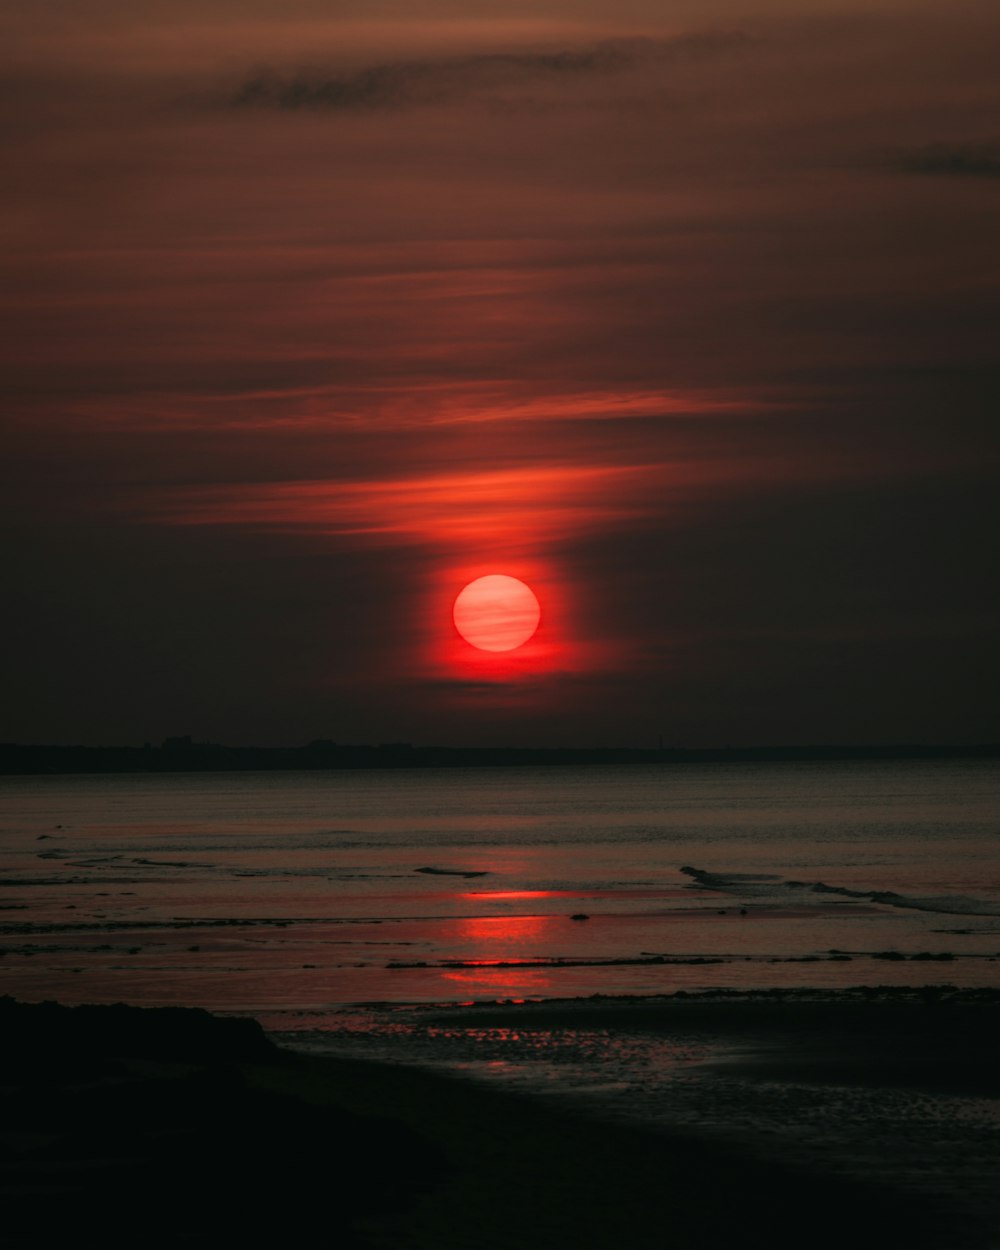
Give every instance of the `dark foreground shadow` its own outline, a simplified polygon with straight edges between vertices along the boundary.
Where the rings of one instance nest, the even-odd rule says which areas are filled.
[[[0,1243],[18,1247],[92,1245],[107,1247],[281,1245],[313,1228],[310,1243],[356,1250],[371,1244],[356,1225],[375,1211],[391,1217],[407,1210],[444,1167],[443,1154],[401,1123],[318,1103],[288,1078],[288,1090],[269,1088],[268,1072],[280,1073],[289,1060],[252,1021],[216,1019],[201,1011],[16,1004],[0,1000],[0,1030],[7,1058],[0,1082],[0,1193],[3,1209]]]
[[[506,1094],[409,1068],[293,1056],[272,1046],[254,1023],[214,1020],[204,1012],[152,1012],[126,1008],[28,1007],[0,1002],[0,1023],[9,1057],[3,1077],[1,1186],[4,1237],[11,1246],[262,1246],[295,1243],[354,1250],[363,1248],[645,1250],[649,1248],[862,1250],[899,1243],[915,1250],[966,1245],[944,1209],[858,1182],[818,1176],[702,1141],[589,1122]]]

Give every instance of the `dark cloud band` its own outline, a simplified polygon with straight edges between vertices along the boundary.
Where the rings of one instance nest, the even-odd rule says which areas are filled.
[[[900,171],[911,174],[953,178],[1000,179],[1000,146],[992,145],[955,143],[931,145],[913,149],[895,157],[893,163]]]
[[[264,107],[282,111],[315,110],[346,112],[404,108],[445,103],[527,83],[555,82],[618,73],[644,60],[708,55],[744,43],[744,37],[736,33],[687,34],[671,40],[634,39],[558,48],[475,54],[449,58],[390,62],[363,68],[351,73],[333,74],[318,70],[286,74],[265,68],[251,74],[232,96],[235,107]]]

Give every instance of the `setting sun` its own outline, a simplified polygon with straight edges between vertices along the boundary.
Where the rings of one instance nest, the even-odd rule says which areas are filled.
[[[534,635],[540,621],[540,606],[534,593],[524,582],[506,575],[495,574],[481,577],[466,585],[455,600],[453,615],[455,627],[464,639],[477,649],[495,652],[511,651],[524,644]]]

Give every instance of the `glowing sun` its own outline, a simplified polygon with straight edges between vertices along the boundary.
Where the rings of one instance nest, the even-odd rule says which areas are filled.
[[[455,600],[453,615],[455,626],[464,639],[477,649],[495,652],[511,651],[527,642],[536,631],[540,618],[540,607],[536,596],[524,582],[506,575],[496,574],[478,578],[464,587]]]

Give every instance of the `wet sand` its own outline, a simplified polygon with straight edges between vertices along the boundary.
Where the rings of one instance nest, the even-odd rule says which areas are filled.
[[[665,999],[599,1000],[486,1007],[442,1014],[450,1039],[465,1028],[481,1048],[499,1057],[512,1046],[534,1051],[543,1079],[532,1082],[546,1097],[609,1123],[627,1124],[741,1151],[745,1157],[895,1192],[899,1209],[930,1200],[946,1215],[947,1245],[1000,1246],[1000,1027],[1000,994],[941,986],[915,991],[898,987],[862,988],[833,995],[809,990],[681,995]],[[531,1063],[519,1065],[521,1082]]]
[[[733,1073],[816,1083],[895,1087],[1000,1098],[1000,991],[931,986],[922,988],[874,987],[832,993],[807,990],[782,990],[751,992],[711,991],[654,998],[600,998],[517,1004],[491,1004],[439,1013],[453,1028],[485,1026],[528,1029],[597,1028],[620,1032],[723,1040],[731,1050],[724,1061]]]
[[[895,1185],[885,1170],[874,1181],[793,1158],[765,1137],[660,1122],[655,1128],[626,1123],[408,1066],[323,1059],[273,1048],[254,1024],[211,1018],[206,1013],[12,1006],[7,1000],[1,1022],[9,1056],[4,1083],[2,1191],[8,1245],[57,1244],[64,1235],[109,1245],[264,1245],[308,1235],[313,1243],[349,1248],[598,1247],[824,1247],[900,1245],[988,1250],[1000,1236],[953,1198],[942,1159],[938,1186]],[[481,1025],[485,1012],[538,1025],[589,1014],[615,1028],[701,1031],[755,1040],[735,1062],[750,1079],[754,1065],[766,1065],[765,1080],[808,1079],[880,1090],[901,1080],[931,1092],[958,1087],[996,1094],[997,1010],[995,1002],[688,1002],[674,1000],[481,1009],[467,1014]]]

